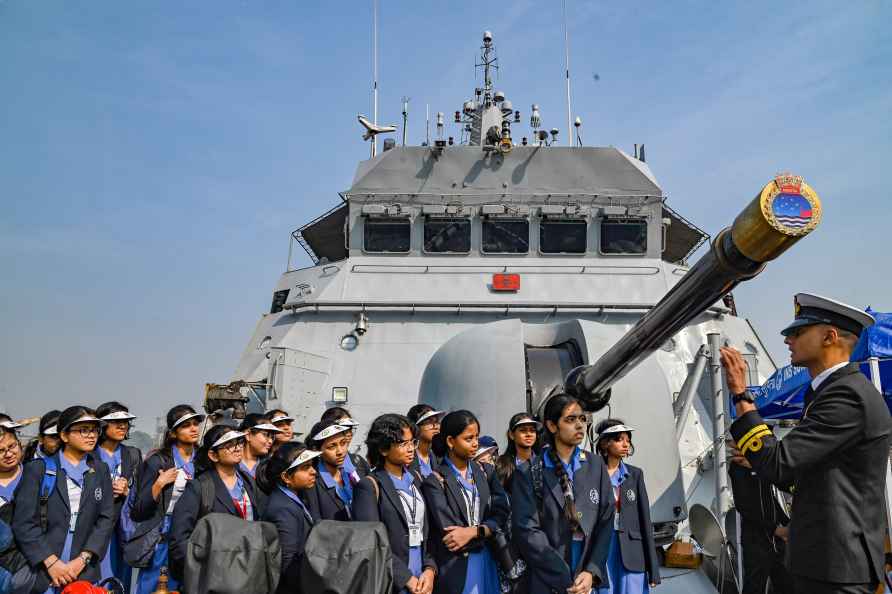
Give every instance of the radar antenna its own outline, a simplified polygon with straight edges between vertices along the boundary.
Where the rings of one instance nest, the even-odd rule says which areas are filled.
[[[565,42],[565,65],[566,87],[567,102],[568,144],[573,147],[573,140],[571,136],[572,125],[571,106],[570,75],[569,50],[569,42],[567,16],[566,5],[566,0],[563,0],[562,4],[563,12],[563,19]]]

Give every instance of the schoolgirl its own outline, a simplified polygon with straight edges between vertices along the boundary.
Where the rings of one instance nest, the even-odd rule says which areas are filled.
[[[422,492],[422,480],[420,474],[409,469],[415,453],[417,427],[405,416],[394,414],[385,414],[374,420],[366,438],[367,458],[376,469],[356,485],[353,503],[353,518],[358,521],[382,522],[386,528],[391,549],[395,593],[412,594],[431,594],[437,567],[430,552],[429,525],[426,507]]]
[[[580,448],[585,435],[588,418],[574,397],[557,392],[549,398],[544,411],[545,437],[548,447],[542,450],[541,456],[529,464],[517,467],[512,480],[512,541],[526,560],[530,573],[530,592],[558,591],[573,594],[589,594],[592,588],[607,581],[606,565],[614,510],[610,480],[602,458]]]
[[[160,539],[155,546],[149,566],[140,570],[137,581],[137,594],[150,594],[155,591],[161,568],[168,566],[169,535],[174,507],[182,495],[187,484],[195,476],[194,457],[200,434],[200,426],[205,417],[188,405],[177,405],[169,410],[166,417],[167,433],[162,447],[147,456],[139,471],[138,488],[132,503],[131,518],[141,524],[137,530],[142,534],[151,534],[150,530],[160,526]],[[178,581],[170,575],[168,585],[172,591],[178,587]]]
[[[205,512],[229,514],[250,521],[259,520],[263,512],[262,503],[257,493],[253,479],[239,468],[245,446],[245,434],[226,425],[215,425],[207,431],[195,459],[196,479],[188,482],[182,495],[174,508],[171,524],[169,561],[172,575],[180,581],[183,577],[182,573],[187,551],[188,543],[197,522],[202,515],[201,502],[202,481],[210,481],[213,486],[214,497],[212,507]]]
[[[537,455],[538,445],[538,433],[542,425],[528,413],[523,412],[513,415],[509,421],[507,433],[508,444],[504,453],[496,459],[496,469],[499,479],[506,491],[510,493],[512,479],[516,468],[530,462]]]
[[[99,420],[91,409],[81,406],[66,408],[60,415],[58,426],[63,445],[59,452],[50,457],[33,461],[25,466],[17,492],[12,527],[18,548],[27,560],[31,572],[24,581],[15,586],[15,592],[58,592],[66,585],[78,579],[96,582],[100,579],[99,561],[106,552],[113,525],[114,504],[109,470],[92,454],[99,436]],[[48,498],[42,504],[41,499],[45,492]]]
[[[14,430],[0,428],[0,519],[8,525],[12,519],[12,513],[15,491],[22,478],[22,469],[23,451],[19,438]]]
[[[443,418],[440,431],[432,442],[433,452],[444,461],[424,480],[423,489],[434,529],[431,537],[436,543],[435,557],[438,573],[434,591],[445,594],[496,594],[501,591],[497,565],[487,547],[487,542],[497,531],[505,533],[509,512],[507,496],[493,473],[489,476],[481,465],[471,462],[478,448],[479,422],[469,410],[459,410],[448,414]]]
[[[117,402],[112,401],[100,405],[96,412],[101,422],[101,435],[95,451],[99,458],[109,469],[112,482],[112,493],[114,497],[114,519],[116,529],[112,531],[108,550],[100,563],[102,578],[116,577],[124,586],[126,593],[130,590],[132,569],[124,561],[117,527],[122,507],[126,499],[142,460],[140,449],[122,444],[128,437],[132,421],[136,418],[127,407]]]
[[[355,428],[359,426],[359,423],[353,419],[349,411],[342,407],[334,406],[326,410],[320,418],[320,422],[327,423],[335,423],[348,429],[346,434],[348,438],[348,455],[344,462],[344,467],[346,471],[358,481],[361,477],[366,475],[371,471],[371,467],[366,459],[358,453],[350,450],[355,433]]]
[[[345,521],[350,520],[354,486],[365,474],[355,470],[351,474],[346,468],[350,439],[348,435],[350,428],[336,424],[332,421],[320,422],[313,425],[307,445],[312,449],[322,453],[314,462],[318,475],[314,487],[306,492],[306,501],[314,518]]]
[[[282,431],[270,423],[266,416],[254,413],[246,415],[238,429],[246,435],[246,444],[240,465],[242,471],[255,478],[259,462],[268,456],[274,442],[274,435]]]
[[[432,473],[433,469],[439,466],[440,462],[432,452],[431,446],[433,439],[440,430],[440,424],[445,412],[436,410],[428,404],[417,404],[409,409],[407,416],[418,428],[417,436],[418,442],[418,447],[410,469],[421,473],[424,478]]]
[[[660,583],[659,561],[657,556],[650,514],[650,506],[642,470],[623,461],[634,453],[632,438],[633,429],[617,419],[607,419],[600,422],[596,429],[598,434],[597,451],[605,461],[613,491],[616,508],[607,563],[609,586],[605,584],[598,588],[598,594],[644,594]]]
[[[23,460],[27,461],[36,458],[43,458],[54,455],[59,449],[62,443],[58,435],[57,425],[60,411],[56,410],[51,410],[43,415],[39,422],[39,432],[38,437],[31,441],[25,449]]]
[[[281,568],[281,576],[277,590],[277,594],[301,594],[300,571],[306,541],[313,526],[318,518],[314,518],[303,499],[304,493],[315,485],[317,474],[313,461],[320,456],[320,452],[309,450],[300,444],[290,443],[282,446],[270,457],[265,466],[263,478],[267,484],[272,486],[266,508],[263,514],[263,521],[274,523],[278,532],[282,555]]]
[[[282,409],[271,409],[266,414],[270,419],[270,423],[280,430],[273,435],[274,441],[271,449],[271,453],[276,451],[280,447],[292,441],[296,437],[302,434],[293,431],[293,423],[295,419]]]

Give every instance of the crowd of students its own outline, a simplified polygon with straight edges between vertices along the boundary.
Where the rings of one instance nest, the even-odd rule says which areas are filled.
[[[498,594],[502,592],[590,594],[636,594],[646,592],[661,581],[642,470],[624,461],[633,453],[632,428],[613,418],[598,423],[594,453],[581,448],[590,419],[573,396],[555,393],[549,400],[540,419],[522,412],[512,416],[507,428],[507,449],[499,456],[495,439],[481,435],[481,424],[471,411],[440,412],[425,404],[414,405],[405,415],[390,413],[377,417],[366,432],[364,458],[351,447],[358,424],[344,407],[330,407],[298,442],[286,410],[247,415],[237,426],[219,423],[207,429],[205,415],[184,404],[167,412],[164,442],[142,460],[139,450],[124,444],[134,417],[122,403],[108,402],[94,410],[78,405],[42,416],[37,439],[23,448],[13,420],[0,416],[0,593],[57,593],[72,581],[117,578],[129,589],[136,566],[135,593],[152,594],[165,571],[172,591],[182,578],[190,538],[202,514],[219,513],[275,525],[281,548],[281,575],[277,592],[300,592],[304,544],[320,520],[381,522],[389,541],[395,594]],[[209,508],[202,498],[205,488],[215,494]]]

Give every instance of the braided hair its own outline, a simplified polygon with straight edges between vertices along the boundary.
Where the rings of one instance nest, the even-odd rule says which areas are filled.
[[[575,404],[580,404],[577,399],[560,391],[551,397],[545,407],[543,415],[546,425],[545,437],[549,446],[544,452],[550,459],[564,495],[564,516],[569,523],[572,531],[576,531],[579,527],[579,523],[571,482],[563,463],[558,457],[555,444],[555,435],[547,425],[548,420],[556,426],[566,409]]]

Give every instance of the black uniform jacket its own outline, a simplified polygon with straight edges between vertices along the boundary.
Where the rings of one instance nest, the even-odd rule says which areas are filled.
[[[442,462],[432,451],[429,454],[429,460],[432,470],[436,470]],[[421,467],[417,453],[409,467],[409,469],[420,474],[421,474]]]
[[[408,568],[409,554],[409,544],[408,521],[402,501],[386,470],[378,469],[360,481],[355,487],[353,503],[353,518],[358,521],[382,522],[386,527],[393,557],[392,562],[394,581],[394,592],[401,591],[412,576]],[[436,569],[436,565],[430,552],[432,547],[429,536],[430,516],[426,508],[423,524],[422,567]],[[415,487],[422,496],[422,482],[415,473]],[[372,480],[376,481],[378,485],[377,495]]]
[[[174,507],[169,535],[169,562],[172,572],[178,579],[182,577],[180,573],[185,563],[188,542],[199,519],[201,503],[201,482],[196,478],[188,482],[182,494]],[[241,517],[227,488],[217,472],[212,469],[205,471],[213,478],[214,490],[214,502],[208,513],[223,513]],[[247,494],[251,502],[251,515],[248,520],[259,520],[263,513],[263,502],[258,495],[258,491],[252,478],[247,473],[237,470],[242,480]]]
[[[280,594],[301,592],[300,579],[300,568],[304,553],[305,544],[313,525],[298,504],[275,487],[270,494],[262,517],[263,521],[270,522],[276,526],[278,532],[282,555],[281,572],[281,578],[277,590]]]
[[[742,538],[750,537],[762,544],[767,548],[773,544],[775,539],[774,532],[778,526],[784,526],[789,523],[789,519],[773,491],[774,487],[769,482],[759,478],[755,471],[738,464],[729,464],[729,473],[735,507],[741,519],[741,525],[743,530]]]
[[[832,373],[812,394],[810,386],[805,397],[808,406],[800,423],[782,441],[775,438],[756,411],[748,412],[732,424],[731,432],[737,445],[759,476],[783,488],[793,486],[793,498],[788,549],[788,561],[791,574],[821,581],[841,583],[865,583],[882,580],[885,525],[884,489],[889,450],[890,415],[881,395],[860,371],[857,364],[850,364]]]
[[[68,531],[71,514],[66,475],[59,462],[60,452],[51,457],[56,461],[57,474],[54,486],[47,502],[47,528],[45,532],[41,527],[40,516],[40,494],[46,466],[43,459],[35,459],[24,465],[22,478],[15,494],[15,508],[12,523],[13,532],[19,548],[31,567],[39,573],[38,584],[42,582],[41,577],[48,580],[46,571],[42,569],[42,562],[51,555],[61,556]],[[87,454],[87,462],[90,468],[84,475],[80,503],[71,550],[71,560],[84,551],[92,552],[92,560],[78,578],[94,582],[100,579],[99,563],[106,551],[114,526],[114,507],[110,475],[107,467],[91,454]]]
[[[170,451],[156,450],[147,456],[140,466],[136,483],[137,490],[131,511],[131,518],[137,522],[146,523],[139,531],[143,533],[163,521],[170,499],[174,487],[173,483],[167,485],[162,489],[158,502],[152,496],[152,487],[158,476],[160,471],[174,467],[174,462]]]
[[[618,535],[623,565],[627,570],[635,572],[646,572],[650,583],[660,583],[659,562],[657,555],[650,514],[650,506],[642,469],[625,463],[629,474],[620,486],[620,511]]]
[[[357,453],[348,453],[349,456],[360,477],[363,477],[367,475],[371,472],[371,467],[367,460],[361,455]]]
[[[351,511],[338,495],[335,487],[327,487],[319,470],[324,463],[321,458],[317,458],[316,465],[318,474],[313,488],[306,491],[305,500],[313,517],[322,520],[350,521],[351,517]],[[363,466],[357,465],[354,458],[354,464],[360,477],[364,477],[367,473],[363,470]],[[368,467],[367,461],[364,468]]]
[[[130,488],[134,488],[142,460],[142,456],[140,450],[135,447],[122,444],[121,461],[121,477],[126,478]],[[127,497],[122,495],[114,498],[115,509],[114,513],[115,523],[119,520],[121,509]],[[99,454],[95,452],[94,456],[97,460],[101,460]],[[110,473],[114,469],[109,469]],[[101,446],[97,445],[97,449]]]
[[[430,533],[438,574],[435,584],[435,592],[449,594],[463,591],[467,570],[467,552],[450,552],[442,542],[444,528],[451,526],[471,526],[461,486],[448,464],[443,463],[424,479],[422,486],[433,529]],[[491,531],[500,530],[506,533],[510,510],[506,493],[493,472],[490,477],[478,463],[471,462],[470,466],[479,497],[479,524],[489,527]],[[467,547],[473,550],[486,545],[473,539]]]
[[[516,468],[512,481],[512,541],[521,553],[531,570],[531,592],[565,592],[572,584],[576,573],[570,569],[572,533],[564,514],[564,494],[554,470],[543,466],[542,471],[543,486],[541,505],[537,500],[529,463]],[[609,476],[602,458],[584,450],[580,455],[581,466],[574,474],[573,487],[574,499],[585,541],[579,571],[588,571],[605,586],[608,582],[606,563],[612,534],[615,505]]]

